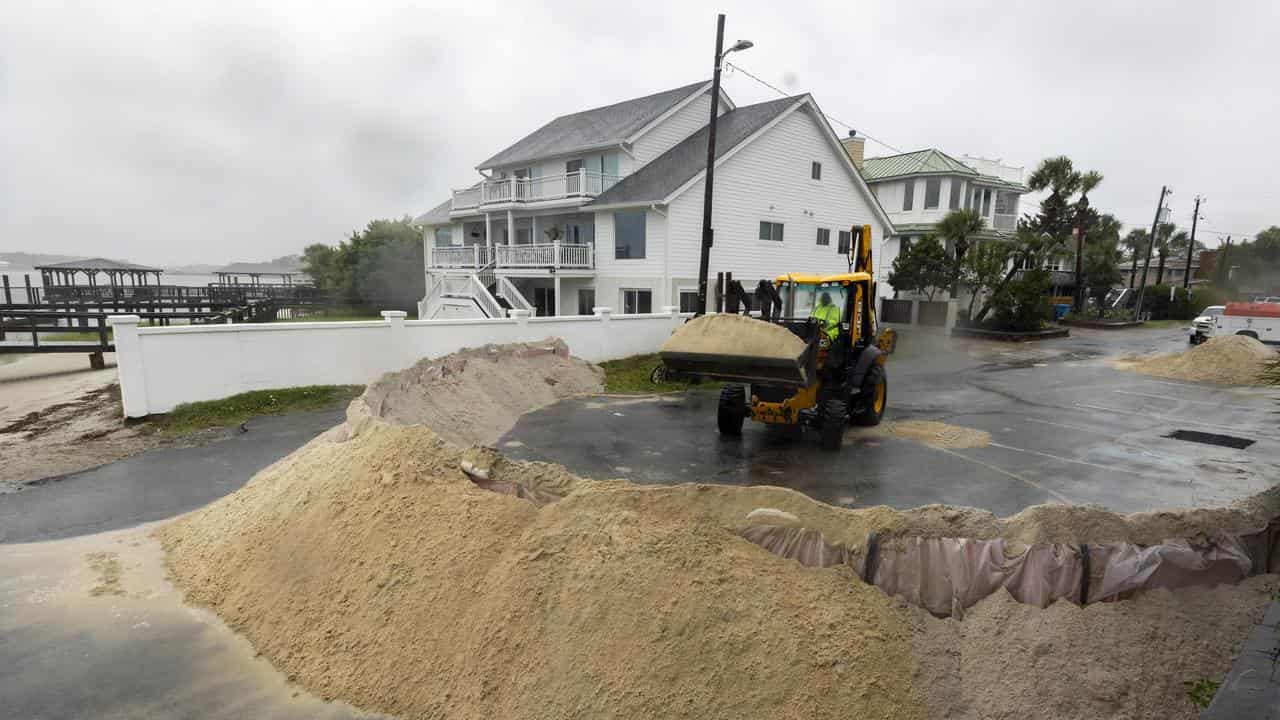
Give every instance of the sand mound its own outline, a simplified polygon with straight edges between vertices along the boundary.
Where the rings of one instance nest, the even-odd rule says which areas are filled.
[[[562,340],[550,339],[542,342],[487,346],[466,350],[435,360],[425,359],[404,371],[386,374],[368,387],[363,397],[355,402],[355,411],[362,412],[361,404],[370,415],[403,425],[426,425],[434,428],[445,438],[460,445],[493,443],[510,429],[519,415],[571,396],[600,391],[603,378],[602,372],[590,364],[569,355],[567,346]]]
[[[1162,718],[1181,712],[1171,691],[1139,687],[1163,666],[1220,678],[1239,627],[1266,601],[1248,585],[1212,590],[1224,631],[1190,610],[1154,611],[1155,621],[1127,622],[1128,602],[1082,611],[1060,602],[1047,612],[992,596],[967,611],[974,628],[928,618],[856,578],[871,531],[889,548],[909,537],[1007,537],[1013,542],[1153,542],[1203,531],[1256,529],[1280,512],[1280,490],[1231,508],[1121,516],[1098,508],[1043,505],[1003,520],[983,510],[932,505],[910,510],[836,508],[782,487],[652,486],[576,477],[555,464],[511,462],[489,448],[461,449],[444,438],[492,438],[521,412],[597,380],[594,370],[565,356],[559,345],[472,350],[383,378],[352,404],[348,422],[255,476],[240,490],[159,530],[173,578],[191,601],[212,607],[277,667],[315,693],[410,718],[926,717],[926,699],[935,717],[1074,716],[1122,716]],[[846,564],[818,570],[775,556],[739,535],[776,522],[814,535]],[[1104,700],[1073,700],[1082,671]],[[1148,602],[1180,607],[1182,593],[1162,592]],[[1096,628],[1099,617],[1115,626],[1115,640]],[[513,377],[491,357],[524,367]],[[1158,631],[1183,642],[1147,642]]]
[[[1061,601],[1043,610],[1019,603],[1002,590],[972,607],[963,621],[939,620],[920,612],[914,646],[922,667],[915,683],[926,690],[931,717],[964,720],[1042,717],[1066,720],[1094,720],[1105,718],[1195,719],[1200,711],[1188,699],[1184,682],[1221,679],[1254,623],[1259,622],[1280,580],[1271,574],[1252,578],[1239,585],[1151,591],[1126,602],[1093,604],[1082,609]]]
[[[909,420],[891,422],[861,431],[860,435],[867,436],[894,437],[913,440],[935,447],[950,449],[959,449],[985,447],[991,443],[990,433],[982,430],[932,421],[919,421]]]
[[[660,349],[659,353],[672,352],[703,354],[725,354],[793,360],[799,357],[806,348],[804,341],[783,326],[736,314],[711,314],[694,318],[679,327]]]
[[[465,456],[425,427],[393,427],[376,420],[344,443],[321,438],[260,474],[241,490],[160,530],[174,578],[192,601],[210,606],[288,676],[325,697],[340,697],[363,707],[413,718],[867,717],[923,718],[923,699],[907,679],[916,671],[910,648],[910,618],[879,590],[855,582],[848,568],[813,570],[771,555],[719,526],[689,521],[689,513],[643,513],[606,500],[624,484],[579,482],[564,500],[538,508],[533,502],[477,488],[458,468]],[[486,467],[498,482],[519,467]]]
[[[1240,385],[1261,384],[1260,376],[1265,362],[1275,358],[1276,352],[1259,341],[1247,336],[1232,335],[1212,338],[1206,342],[1181,353],[1158,356],[1146,359],[1127,358],[1116,363],[1118,367],[1157,376],[1176,379]]]

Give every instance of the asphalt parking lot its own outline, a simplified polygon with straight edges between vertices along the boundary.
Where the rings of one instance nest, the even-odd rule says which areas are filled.
[[[587,398],[568,400],[525,416],[498,444],[509,457],[560,462],[576,473],[592,477],[624,477],[639,483],[709,482],[742,485],[783,485],[827,502],[852,507],[882,504],[900,508],[936,503],[982,507],[1004,516],[1043,502],[1097,503],[1120,512],[1223,503],[1262,491],[1280,476],[1280,428],[1276,423],[1278,392],[1174,381],[1113,369],[1107,360],[1131,353],[1177,352],[1187,348],[1183,329],[1074,330],[1068,339],[1014,344],[954,340],[940,335],[907,330],[889,364],[889,406],[884,420],[933,420],[990,432],[990,446],[966,449],[941,449],[894,437],[866,437],[853,429],[840,453],[822,453],[811,433],[796,442],[749,422],[741,438],[720,438],[715,427],[716,391],[643,398]],[[1255,443],[1240,450],[1165,437],[1179,429],[1243,437]]]

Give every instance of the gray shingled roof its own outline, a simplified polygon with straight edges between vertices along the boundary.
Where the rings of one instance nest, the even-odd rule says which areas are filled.
[[[446,224],[450,222],[450,212],[452,205],[452,198],[450,198],[419,216],[412,221],[412,224],[422,226],[429,225]]]
[[[708,83],[703,81],[651,95],[559,117],[481,163],[478,167],[482,169],[514,164],[551,156],[563,155],[575,152],[619,143]]]
[[[671,193],[706,168],[708,126],[704,125],[701,129],[600,195],[585,207],[621,204],[657,203],[664,201]],[[805,96],[801,95],[736,108],[720,116],[717,123],[716,154],[718,158],[736,146]]]
[[[36,266],[37,270],[46,269],[70,271],[75,270],[103,270],[150,272],[162,272],[163,269],[102,258],[88,258],[85,259],[53,263]]]

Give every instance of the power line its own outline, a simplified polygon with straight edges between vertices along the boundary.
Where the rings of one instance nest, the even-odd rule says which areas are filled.
[[[855,130],[868,139],[900,154],[904,154],[906,152],[877,138],[829,114],[823,112],[824,116],[830,121],[840,125],[849,130]],[[725,60],[724,64],[785,97],[789,97],[792,93],[788,93],[753,74],[742,67]]]

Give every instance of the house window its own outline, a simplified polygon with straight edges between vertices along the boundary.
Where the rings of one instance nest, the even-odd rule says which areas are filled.
[[[829,246],[830,242],[830,229],[826,228],[817,228],[817,235],[816,244],[820,246]]]
[[[592,315],[596,304],[595,297],[595,288],[580,288],[577,295],[578,315]]]
[[[531,228],[524,228],[516,227],[516,244],[523,245],[532,243],[531,236]]]
[[[584,161],[581,159],[566,161],[566,174],[571,174],[578,173],[584,166]]]
[[[915,180],[907,180],[904,184],[903,211],[911,211],[913,208],[914,190]]]
[[[434,232],[434,247],[448,247],[452,245],[452,233],[451,228],[445,227],[440,228],[436,228]]]
[[[1017,209],[1018,193],[1007,191],[1000,191],[996,193],[995,208],[996,215],[1011,215],[1016,214]]]
[[[960,208],[960,202],[962,186],[962,182],[958,179],[953,178],[950,182],[950,186],[949,209],[956,210]]]
[[[925,189],[924,210],[937,209],[939,206],[940,198],[941,178],[936,177],[926,178]]]
[[[697,291],[694,289],[681,289],[679,292],[679,311],[682,313],[693,313],[697,312]]]
[[[622,289],[622,305],[624,314],[644,314],[652,312],[652,291],[648,289]]]
[[[783,242],[783,224],[766,221],[760,221],[759,226],[759,239],[779,242]]]
[[[531,172],[529,168],[521,168],[513,171],[514,177],[520,179],[527,178],[531,177]]]
[[[615,259],[642,259],[646,257],[646,212],[641,209],[631,211],[619,211],[614,213],[615,255]]]
[[[570,194],[577,194],[583,192],[582,183],[582,177],[580,173],[584,166],[584,161],[581,159],[566,161],[565,193]]]
[[[813,161],[811,164],[811,179],[816,180],[821,180],[821,175],[822,167],[821,163],[817,161]]]
[[[985,217],[990,215],[992,195],[991,189],[983,189],[983,201],[981,214]]]
[[[846,255],[851,252],[852,238],[852,233],[849,231],[838,231],[838,245],[837,252],[842,255]]]
[[[974,188],[972,194],[972,200],[969,208],[976,212],[980,210],[981,204],[981,189],[977,188]]]

